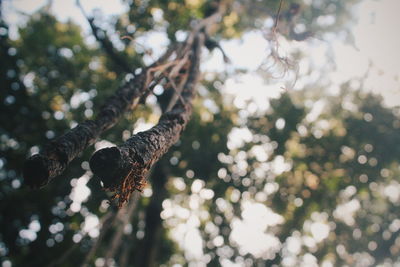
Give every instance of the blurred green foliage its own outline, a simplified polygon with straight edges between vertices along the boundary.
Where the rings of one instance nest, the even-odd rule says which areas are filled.
[[[158,231],[156,241],[149,245],[159,247],[151,262],[156,266],[203,264],[218,266],[235,262],[241,266],[301,266],[309,258],[320,264],[354,266],[358,264],[373,265],[384,262],[392,265],[398,258],[400,247],[398,209],[400,202],[399,168],[400,110],[386,108],[379,97],[349,89],[349,83],[343,84],[341,93],[334,97],[320,97],[325,109],[313,120],[309,118],[312,106],[304,104],[315,100],[302,92],[290,91],[271,101],[269,109],[261,114],[247,114],[225,99],[221,89],[226,74],[220,74],[201,83],[194,107],[193,117],[181,139],[160,162],[166,181],[159,182],[156,170],[147,191],[140,200],[137,210],[124,236],[123,247],[131,249],[127,261],[127,267],[137,262],[143,239],[150,202],[163,212],[156,214],[154,226]],[[44,10],[39,10],[19,31],[18,39],[10,40],[8,26],[2,21],[0,27],[1,62],[0,67],[0,211],[0,255],[3,266],[44,266],[53,262],[58,266],[81,265],[100,229],[86,230],[90,218],[101,218],[110,208],[107,202],[109,195],[101,189],[99,181],[91,178],[87,161],[93,151],[92,147],[71,163],[67,171],[44,189],[33,191],[23,186],[21,172],[24,159],[80,121],[91,118],[105,99],[129,76],[116,70],[115,63],[98,47],[88,44],[79,26],[70,22],[62,23]],[[214,1],[195,0],[175,1],[127,1],[129,12],[109,22],[111,32],[128,33],[133,40],[151,31],[164,31],[172,42],[177,38],[176,32],[189,30],[191,20],[207,16],[215,5]],[[252,29],[264,29],[264,23],[270,23],[277,13],[279,0],[269,1],[227,1],[229,9],[216,32],[216,39],[228,40]],[[291,3],[299,2],[302,10],[296,22],[317,35],[346,31],[343,25],[349,18],[349,5],[357,1],[285,1],[282,10],[283,16]],[[118,145],[131,136],[134,128],[142,123],[155,123],[160,113],[152,94],[145,105],[124,117],[118,124],[101,139]],[[246,221],[246,203],[259,204],[272,217],[260,217],[260,224],[271,221],[271,225],[254,229],[242,229],[244,236],[257,229],[260,238],[269,233],[270,243],[258,241],[260,254],[248,249],[233,233],[237,224]],[[180,226],[198,230],[203,256],[195,260],[185,242],[178,243],[174,236]],[[136,69],[141,67],[146,52],[129,40],[119,41],[121,53]],[[113,236],[112,230],[104,239],[91,262],[99,266]],[[248,131],[249,138],[232,134],[238,130]],[[120,264],[123,252],[118,252],[115,258],[116,266]],[[309,92],[319,91],[316,83],[314,88],[304,88]],[[156,193],[164,196],[155,200]],[[160,184],[161,188],[150,187]]]

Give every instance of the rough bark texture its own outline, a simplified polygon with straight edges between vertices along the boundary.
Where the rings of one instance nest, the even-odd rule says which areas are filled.
[[[126,84],[118,89],[114,96],[108,99],[94,120],[89,120],[81,123],[76,127],[45,146],[41,153],[34,155],[27,159],[23,172],[25,183],[35,189],[46,185],[49,181],[63,172],[71,161],[98,138],[104,131],[115,125],[123,113],[133,107],[145,93],[161,79],[165,78],[172,81],[172,87],[180,98],[176,105],[162,116],[158,125],[149,131],[139,134],[119,148],[113,148],[101,151],[95,154],[91,162],[92,167],[96,174],[103,180],[105,187],[122,193],[115,196],[126,201],[133,189],[141,190],[144,184],[144,177],[151,165],[163,155],[173,143],[177,141],[181,132],[189,119],[191,112],[190,101],[193,95],[192,91],[198,77],[198,70],[200,50],[204,43],[204,34],[211,26],[219,21],[225,9],[223,5],[220,5],[218,11],[212,15],[200,21],[194,28],[183,47],[174,45],[156,62],[144,69],[142,73]],[[181,75],[181,71],[187,71],[183,66],[188,63],[189,67],[189,74]],[[172,53],[175,53],[175,60],[162,64],[168,60]],[[162,73],[156,78],[154,73]],[[182,86],[176,86],[178,80]],[[186,56],[190,55],[189,64]],[[105,168],[104,163],[111,166]],[[128,177],[135,177],[132,179],[125,179]]]
[[[40,154],[34,155],[27,159],[24,166],[23,175],[26,184],[33,188],[37,188],[45,186],[50,180],[61,174],[72,160],[90,145],[94,143],[99,136],[105,131],[115,125],[121,117],[123,113],[134,108],[137,104],[141,96],[149,90],[149,86],[153,86],[158,79],[149,74],[151,70],[165,62],[171,55],[175,48],[173,45],[159,59],[117,90],[114,95],[108,98],[101,108],[99,112],[94,120],[88,120],[80,124],[55,140],[46,145]]]
[[[69,163],[86,148],[90,145],[94,143],[97,138],[106,130],[114,126],[124,112],[126,112],[135,102],[146,88],[143,87],[146,79],[146,73],[144,72],[127,83],[118,89],[116,93],[108,99],[101,109],[95,120],[88,120],[80,124],[55,140],[46,145],[43,151],[39,154],[34,155],[27,160],[24,167],[24,173],[25,183],[32,187],[41,187],[47,184],[53,178],[61,174],[66,168]]]
[[[162,115],[157,125],[147,131],[141,132],[128,139],[124,144],[118,147],[107,148],[97,151],[90,160],[90,166],[94,174],[101,179],[105,188],[116,192],[115,197],[119,199],[119,205],[125,202],[134,190],[141,191],[145,184],[145,177],[150,168],[160,157],[164,155],[173,144],[177,142],[190,117],[192,111],[191,104],[191,100],[194,94],[194,88],[198,80],[199,74],[199,67],[200,51],[204,41],[203,33],[199,33],[195,39],[192,45],[188,77],[183,89],[180,100],[176,103],[172,109]]]

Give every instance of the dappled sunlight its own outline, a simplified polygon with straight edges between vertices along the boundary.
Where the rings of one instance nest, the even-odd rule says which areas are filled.
[[[83,202],[86,202],[91,193],[91,191],[88,186],[87,188],[87,183],[91,177],[89,174],[86,174],[81,177],[77,179],[77,178],[72,179],[71,182],[72,189],[70,194],[69,197],[72,201],[69,211],[73,213],[79,212],[81,210],[81,206]]]
[[[215,9],[214,1],[185,0],[169,1],[81,1],[83,13],[74,1],[4,1],[2,9],[6,23],[0,25],[0,41],[3,48],[1,79],[6,88],[1,95],[3,117],[0,124],[0,199],[2,203],[0,253],[2,266],[71,266],[241,266],[395,266],[399,264],[400,244],[400,221],[398,213],[400,202],[400,92],[398,50],[399,3],[395,0],[309,1],[255,1],[251,3],[235,0],[217,24],[200,30],[204,43],[191,30]],[[92,123],[73,139],[46,153],[49,160],[35,170],[49,177],[32,191],[25,186],[22,171],[25,158],[42,153],[69,130],[88,121]],[[111,181],[124,187],[139,168],[143,171],[141,184],[121,207],[117,207],[115,197],[99,178],[104,172]],[[103,163],[98,174],[89,162],[92,154],[106,148],[121,147],[139,133],[150,138],[137,141],[136,147],[126,146]],[[99,114],[114,115],[115,120],[93,139],[85,138],[95,127],[104,127],[95,119]],[[179,48],[168,57],[165,64],[149,66],[165,52],[171,43]],[[194,75],[195,51],[193,44],[203,44],[199,75]],[[167,134],[155,138],[149,132],[178,132],[169,146],[164,146]],[[200,79],[192,104],[187,87]],[[96,40],[90,27],[92,18],[102,40]],[[143,93],[133,82],[139,78],[144,80]],[[85,150],[77,149],[79,141],[92,146]],[[115,90],[128,90],[128,95],[114,96]],[[111,99],[120,101],[102,110]],[[128,61],[128,71],[117,60]],[[181,76],[169,77],[172,68]],[[189,111],[183,118],[180,112],[183,107]],[[168,122],[160,126],[160,118],[168,118]],[[149,150],[156,150],[157,156],[148,155]],[[191,46],[182,46],[189,37]],[[128,98],[137,93],[135,101]]]
[[[242,109],[249,109],[250,114],[256,111],[265,112],[269,107],[269,99],[274,98],[278,98],[284,90],[282,84],[267,84],[257,75],[246,74],[235,79],[228,79],[225,83],[224,89],[223,89],[226,93],[234,95],[234,104],[237,108]],[[255,103],[255,110],[253,110],[251,103]]]
[[[236,218],[232,220],[231,225],[232,231],[230,235],[230,240],[239,247],[239,252],[243,255],[250,253],[256,257],[260,257],[266,259],[273,259],[280,248],[280,241],[271,232],[270,234],[267,228],[280,224],[284,221],[282,217],[263,205],[258,203],[252,203],[246,202],[242,204],[242,216],[243,220]]]

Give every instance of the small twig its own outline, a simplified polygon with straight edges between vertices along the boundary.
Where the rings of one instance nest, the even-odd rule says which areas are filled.
[[[168,105],[166,109],[166,111],[170,111],[175,104],[178,99],[184,104],[185,102],[181,94],[183,87],[184,83],[181,83],[179,87],[177,86],[173,80],[168,77],[167,78],[168,80],[174,90],[174,94],[171,99],[171,100]]]
[[[276,33],[276,32],[278,25],[280,17],[281,10],[282,8],[283,0],[280,0],[279,6],[276,17],[275,23],[273,28],[273,32]]]
[[[174,93],[166,109],[166,112],[170,111],[174,106],[179,98],[182,104],[185,104],[185,100],[182,96],[182,91],[185,84],[187,80],[188,76],[187,74],[185,75],[183,75],[178,87],[176,84],[172,78],[173,77],[167,76],[167,78],[171,85],[174,90]]]

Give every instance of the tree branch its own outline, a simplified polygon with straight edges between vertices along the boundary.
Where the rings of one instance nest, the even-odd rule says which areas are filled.
[[[131,193],[135,190],[141,191],[145,184],[145,177],[151,167],[160,157],[164,155],[173,144],[177,142],[190,117],[192,110],[191,103],[194,93],[194,88],[199,78],[199,72],[200,50],[204,43],[204,34],[200,32],[195,36],[192,46],[192,53],[189,59],[190,65],[187,80],[182,91],[182,98],[184,102],[179,99],[172,109],[162,115],[157,125],[149,130],[138,133],[126,141],[122,146],[102,149],[96,152],[90,160],[90,166],[94,174],[101,179],[105,188],[116,192],[114,197],[119,199],[119,207],[128,199]]]
[[[192,97],[193,88],[198,78],[198,73],[200,50],[204,43],[204,32],[207,33],[211,26],[220,20],[225,8],[224,4],[220,4],[217,10],[214,14],[199,21],[187,39],[185,46],[181,49],[173,44],[162,57],[129,82],[118,89],[114,96],[110,97],[94,120],[89,120],[79,124],[78,126],[46,145],[41,153],[31,156],[25,163],[23,173],[26,184],[34,188],[45,186],[49,181],[63,172],[71,161],[98,138],[104,131],[114,126],[124,112],[136,106],[139,98],[143,95],[154,80],[155,74],[160,73],[161,77],[165,71],[172,68],[178,77],[167,77],[168,79],[173,78],[182,78],[186,79],[185,75],[180,77],[183,67],[175,68],[177,66],[183,66],[182,61],[191,63],[188,77],[178,102],[171,110],[162,116],[157,126],[146,132],[141,133],[133,137],[122,148],[122,155],[119,148],[113,148],[96,153],[92,158],[92,169],[97,171],[97,174],[101,176],[105,187],[123,193],[115,195],[123,202],[127,200],[131,192],[135,189],[140,190],[144,185],[144,177],[151,165],[161,157],[173,143],[177,141],[191,114],[190,101]],[[175,51],[177,59],[162,65]],[[96,163],[107,162],[114,166],[109,169]],[[189,61],[185,57],[186,53],[194,52]],[[122,176],[124,181],[129,183],[117,185]],[[132,169],[131,164],[139,166]],[[135,178],[125,180],[127,176]],[[118,157],[108,159],[112,155]],[[181,103],[183,98],[186,103]],[[129,159],[134,160],[129,163]],[[104,174],[99,174],[104,170]]]
[[[63,172],[71,161],[97,139],[103,132],[112,127],[117,123],[123,113],[134,108],[137,104],[140,96],[144,94],[155,77],[151,70],[162,64],[173,53],[173,45],[167,51],[160,59],[144,70],[138,75],[124,85],[119,88],[113,96],[109,97],[94,120],[88,120],[81,123],[77,126],[55,140],[46,145],[41,153],[31,156],[25,163],[23,173],[26,184],[34,188],[38,188],[46,185],[49,181]]]

